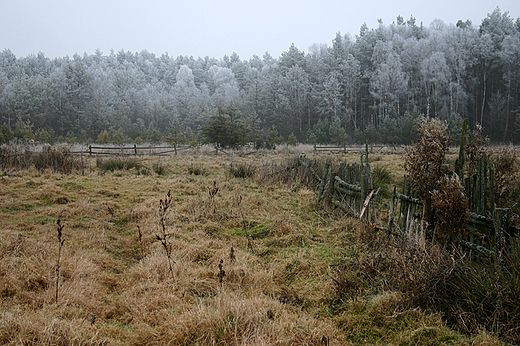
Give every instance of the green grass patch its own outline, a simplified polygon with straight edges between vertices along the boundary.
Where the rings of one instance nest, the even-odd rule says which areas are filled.
[[[71,191],[79,191],[84,189],[85,188],[81,185],[77,183],[73,182],[66,182],[57,185],[59,186],[66,190]]]
[[[20,211],[29,211],[33,210],[34,207],[32,205],[28,204],[22,204],[18,206],[11,206],[2,208],[2,212],[7,213],[15,212]]]
[[[56,223],[57,218],[46,216],[43,216],[39,217],[29,218],[22,221],[23,222],[29,224],[37,224],[39,225],[52,224]]]

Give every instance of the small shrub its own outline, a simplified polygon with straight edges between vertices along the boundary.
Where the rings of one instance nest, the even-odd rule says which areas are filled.
[[[293,134],[295,133],[291,133],[289,137],[288,136],[287,144],[291,146],[296,146],[298,142],[298,141],[295,135]]]
[[[286,160],[280,163],[276,163],[272,161],[266,162],[256,169],[257,174],[254,176],[257,182],[267,185],[279,184],[280,183],[290,185],[296,183],[303,179],[304,166],[303,168],[298,157],[294,157]]]
[[[391,185],[393,180],[391,171],[385,167],[374,167],[372,170],[372,175],[373,185],[375,189],[380,188],[379,196],[385,197],[389,197],[391,194]]]
[[[202,168],[203,167],[191,165],[188,169],[188,173],[191,175],[206,175],[207,173],[206,169]]]
[[[231,165],[229,169],[229,173],[233,176],[237,178],[249,178],[253,176],[257,168],[252,165],[248,164],[239,164],[235,166]]]
[[[137,173],[139,175],[148,176],[150,174],[148,168],[144,167],[142,168],[140,168]]]
[[[404,166],[410,177],[411,187],[420,199],[424,201],[425,205],[425,218],[432,227],[435,223],[435,216],[432,210],[432,191],[439,190],[439,185],[442,178],[448,174],[448,165],[446,162],[446,154],[450,146],[450,140],[446,123],[437,119],[423,119],[418,123],[417,130],[420,138],[412,145],[406,147],[405,162]]]
[[[432,198],[432,207],[435,213],[436,225],[436,237],[438,241],[445,242],[457,238],[461,239],[465,238],[465,227],[467,219],[468,200],[465,194],[464,189],[457,174],[450,177],[446,176],[440,179],[439,188],[431,192]]]
[[[35,153],[34,158],[34,162],[35,166],[39,171],[43,171],[46,169],[52,169],[61,173],[70,173],[73,166],[73,158],[70,152],[70,148],[65,146],[44,146],[41,152]]]
[[[100,169],[107,171],[111,171],[112,172],[118,170],[129,170],[133,168],[138,170],[141,168],[141,164],[137,160],[133,159],[123,158],[112,158],[107,160],[99,159],[96,160],[96,166]]]
[[[166,173],[166,168],[160,163],[155,163],[152,168],[155,173],[155,174],[160,175],[165,175]]]

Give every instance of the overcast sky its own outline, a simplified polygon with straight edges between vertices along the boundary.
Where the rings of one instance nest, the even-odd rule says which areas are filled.
[[[255,1],[205,0],[83,0],[0,0],[0,50],[9,49],[18,57],[41,52],[51,58],[84,53],[92,54],[98,48],[107,56],[111,49],[135,52],[146,50],[159,56],[165,52],[174,57],[179,55],[221,58],[236,52],[244,61],[255,55],[262,56],[266,51],[276,58],[294,43],[298,49],[308,52],[309,47],[314,43],[330,45],[337,32],[355,37],[364,21],[371,28],[378,27],[378,17],[386,24],[393,22],[398,14],[407,19],[413,15],[419,23],[429,26],[434,19],[440,19],[449,24],[455,24],[459,19],[472,21],[476,26],[498,6],[503,12],[508,11],[512,18],[520,18],[520,0],[437,0],[433,1],[417,0],[354,0],[259,0]]]

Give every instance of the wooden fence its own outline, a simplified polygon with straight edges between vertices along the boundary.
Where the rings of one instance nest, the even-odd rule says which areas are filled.
[[[371,170],[368,160],[368,149],[362,154],[360,163],[342,163],[333,168],[330,162],[324,164],[301,157],[298,164],[304,168],[303,179],[309,186],[315,187],[319,204],[324,208],[335,209],[350,217],[355,217],[381,225],[382,221],[377,219],[377,210],[375,206],[374,199],[378,194],[380,187],[373,187]],[[508,238],[512,236],[513,230],[510,226],[511,209],[494,208],[494,173],[487,160],[482,159],[476,168],[474,174],[464,180],[464,186],[468,200],[468,218],[466,224],[466,238],[454,240],[469,252],[472,258],[492,258],[498,253],[507,250],[501,246],[508,243]],[[428,225],[425,219],[425,205],[421,200],[411,195],[410,189],[406,187],[406,182],[403,189],[406,194],[397,192],[395,187],[389,207],[387,226],[378,226],[392,233],[412,235],[426,234],[428,230]]]
[[[504,247],[508,242],[509,238],[514,235],[514,229],[510,226],[511,209],[505,208],[495,208],[494,185],[494,170],[488,163],[486,158],[482,158],[479,162],[472,175],[464,179],[464,184],[465,193],[468,199],[468,216],[465,227],[467,236],[463,239],[456,239],[455,242],[469,250],[472,256],[478,258],[483,256],[490,258],[500,252],[507,251]],[[424,203],[420,200],[411,196],[398,193],[394,187],[394,193],[390,206],[388,230],[394,232],[400,232],[408,234],[426,231],[426,223],[424,219]]]
[[[314,147],[314,151],[317,152],[322,152],[341,153],[347,153],[347,149],[346,145],[342,146],[328,145],[321,145],[315,144]]]
[[[65,174],[71,173],[75,170],[84,171],[86,164],[84,159],[88,156],[94,157],[119,156],[165,156],[174,155],[181,151],[190,149],[191,147],[186,145],[182,146],[138,146],[136,145],[124,147],[106,146],[88,146],[88,148],[73,148],[72,146],[62,145],[53,146],[47,145],[24,144],[22,145],[4,145],[0,146],[0,169],[4,170],[19,169],[27,169],[32,166],[41,171],[48,169]]]
[[[87,151],[84,152],[92,156],[166,156],[176,154],[180,151],[188,150],[192,147],[188,145],[184,145],[178,146],[179,145],[167,146],[138,146],[135,144],[132,146],[123,147],[105,146],[95,146],[89,145]]]
[[[372,199],[377,196],[379,190],[373,190],[371,169],[368,160],[368,152],[362,155],[360,164],[356,163],[346,164],[345,162],[333,169],[330,162],[326,163],[322,170],[322,176],[318,173],[320,169],[315,161],[299,158],[300,165],[305,167],[303,178],[310,186],[314,183],[317,188],[318,201],[323,207],[332,208],[338,208],[347,215],[350,216],[375,220],[376,211],[371,204]]]
[[[394,186],[394,192],[390,205],[388,226],[388,230],[392,231],[397,230],[405,234],[418,233],[424,230],[425,226],[424,215],[424,205],[422,201],[416,198],[398,193]]]

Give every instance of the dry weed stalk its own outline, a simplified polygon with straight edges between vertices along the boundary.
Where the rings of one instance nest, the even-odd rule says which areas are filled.
[[[219,190],[219,188],[216,181],[213,181],[213,187],[212,187],[207,191],[209,192],[210,204],[211,205],[213,206],[213,210],[214,214],[216,212],[215,197],[217,194]]]
[[[254,252],[254,248],[251,235],[249,232],[249,222],[246,221],[243,210],[242,205],[243,198],[242,195],[237,195],[236,198],[236,203],[238,207],[241,218],[241,223],[248,242],[248,247],[251,252]]]
[[[230,250],[229,259],[230,257],[231,262],[234,262],[236,258],[235,253],[234,247],[232,243]]]
[[[85,317],[82,321],[80,325],[81,325],[87,320],[89,321],[91,325],[95,325],[94,324],[97,318],[97,316],[93,313],[89,311],[88,311]]]
[[[58,253],[56,269],[56,277],[55,298],[56,304],[58,303],[59,295],[59,282],[60,274],[61,256],[62,248],[64,243],[63,232],[62,232],[64,227],[61,223],[61,212],[59,212],[59,214],[57,222],[57,229],[58,245],[59,245],[58,249]]]
[[[226,275],[224,270],[223,269],[223,261],[221,258],[219,265],[218,264],[219,271],[218,276],[220,285],[221,284],[222,284],[224,276]]]
[[[170,191],[168,191],[166,198],[160,200],[160,205],[159,210],[160,218],[161,234],[156,236],[163,246],[165,250],[167,256],[169,267],[170,272],[172,277],[172,280],[175,281],[173,270],[172,262],[175,263],[171,257],[171,252],[172,250],[170,242],[167,239],[165,219],[166,217],[166,213],[170,206],[172,201]]]
[[[144,255],[144,250],[143,239],[143,235],[139,225],[137,225],[138,233],[139,245],[140,243],[141,257],[145,256]]]

